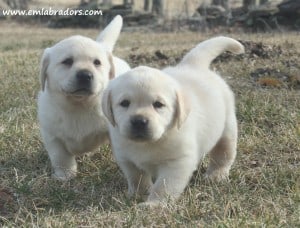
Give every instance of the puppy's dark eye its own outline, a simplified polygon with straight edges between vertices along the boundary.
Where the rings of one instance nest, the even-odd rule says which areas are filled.
[[[62,64],[63,64],[70,67],[71,65],[72,67],[73,61],[74,63],[73,58],[66,58],[63,62],[62,60]]]
[[[99,59],[95,59],[94,62],[93,62],[95,66],[100,66],[101,64],[101,63]]]
[[[153,104],[153,106],[155,109],[159,109],[165,106],[164,104],[159,101],[155,101]]]
[[[120,102],[120,106],[125,107],[123,108],[128,108],[130,104],[130,101],[126,99]]]

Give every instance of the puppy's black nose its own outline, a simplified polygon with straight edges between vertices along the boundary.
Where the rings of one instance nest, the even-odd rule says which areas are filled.
[[[76,77],[78,81],[78,84],[85,85],[89,85],[93,79],[93,76],[92,72],[91,72],[87,70],[81,70],[77,72]]]
[[[147,128],[149,120],[146,118],[140,115],[135,115],[137,116],[132,117],[130,121],[131,121],[132,128],[136,130],[145,130]]]

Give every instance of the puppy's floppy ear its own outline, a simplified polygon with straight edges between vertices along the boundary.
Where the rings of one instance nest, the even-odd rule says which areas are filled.
[[[177,127],[178,130],[182,125],[183,123],[186,119],[187,118],[190,111],[190,106],[188,100],[185,95],[182,91],[177,91],[176,94],[176,107],[175,116],[174,121],[175,119],[175,124]]]
[[[43,92],[45,89],[45,85],[47,77],[47,69],[49,65],[50,59],[49,48],[46,48],[44,52],[41,60],[40,71],[40,81],[42,89]]]
[[[102,101],[102,109],[104,114],[112,125],[115,126],[116,123],[115,122],[112,106],[111,93],[112,92],[108,89],[106,89],[103,94]]]
[[[115,67],[113,62],[113,58],[111,53],[107,53],[108,58],[110,65],[109,78],[110,80],[114,78],[115,76]]]

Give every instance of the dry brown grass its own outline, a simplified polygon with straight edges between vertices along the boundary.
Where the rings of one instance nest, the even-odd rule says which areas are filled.
[[[213,68],[222,73],[235,92],[237,100],[237,114],[239,122],[239,135],[238,156],[230,175],[230,183],[211,183],[204,180],[202,175],[206,166],[205,160],[177,204],[164,209],[142,210],[137,208],[135,199],[126,199],[126,182],[114,161],[109,147],[104,147],[92,156],[85,156],[79,159],[79,177],[67,183],[56,182],[50,178],[50,163],[40,138],[36,114],[36,99],[39,88],[38,79],[38,66],[42,51],[46,47],[72,34],[80,34],[96,38],[97,30],[74,30],[68,29],[56,30],[12,24],[8,25],[1,22],[0,41],[0,171],[0,226],[19,227],[163,227],[294,227],[300,226],[300,177],[299,173],[300,159],[300,89],[288,87],[261,87],[251,75],[256,69],[269,67],[287,73],[299,74],[299,64],[300,42],[296,33],[278,34],[226,34],[243,41],[261,42],[272,47],[280,46],[282,50],[280,55],[275,54],[268,57],[252,56],[249,52],[243,57],[238,58],[230,56],[221,58],[213,64]],[[184,33],[123,33],[116,47],[116,53],[135,65],[139,61],[143,64],[159,67],[175,62],[188,50],[200,41],[217,34]],[[167,60],[156,58],[154,53],[158,50],[167,56]]]

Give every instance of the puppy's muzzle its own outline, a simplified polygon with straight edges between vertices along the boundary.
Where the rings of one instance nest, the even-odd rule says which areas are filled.
[[[93,76],[92,72],[91,72],[87,70],[81,70],[76,73],[76,82],[77,80],[76,90],[73,92],[77,94],[82,94],[82,95],[91,93],[92,85],[94,76]]]
[[[141,115],[135,115],[137,116],[133,116],[130,120],[130,133],[131,139],[136,140],[147,140],[149,137],[149,130],[148,126],[149,124],[149,120],[145,117]]]

